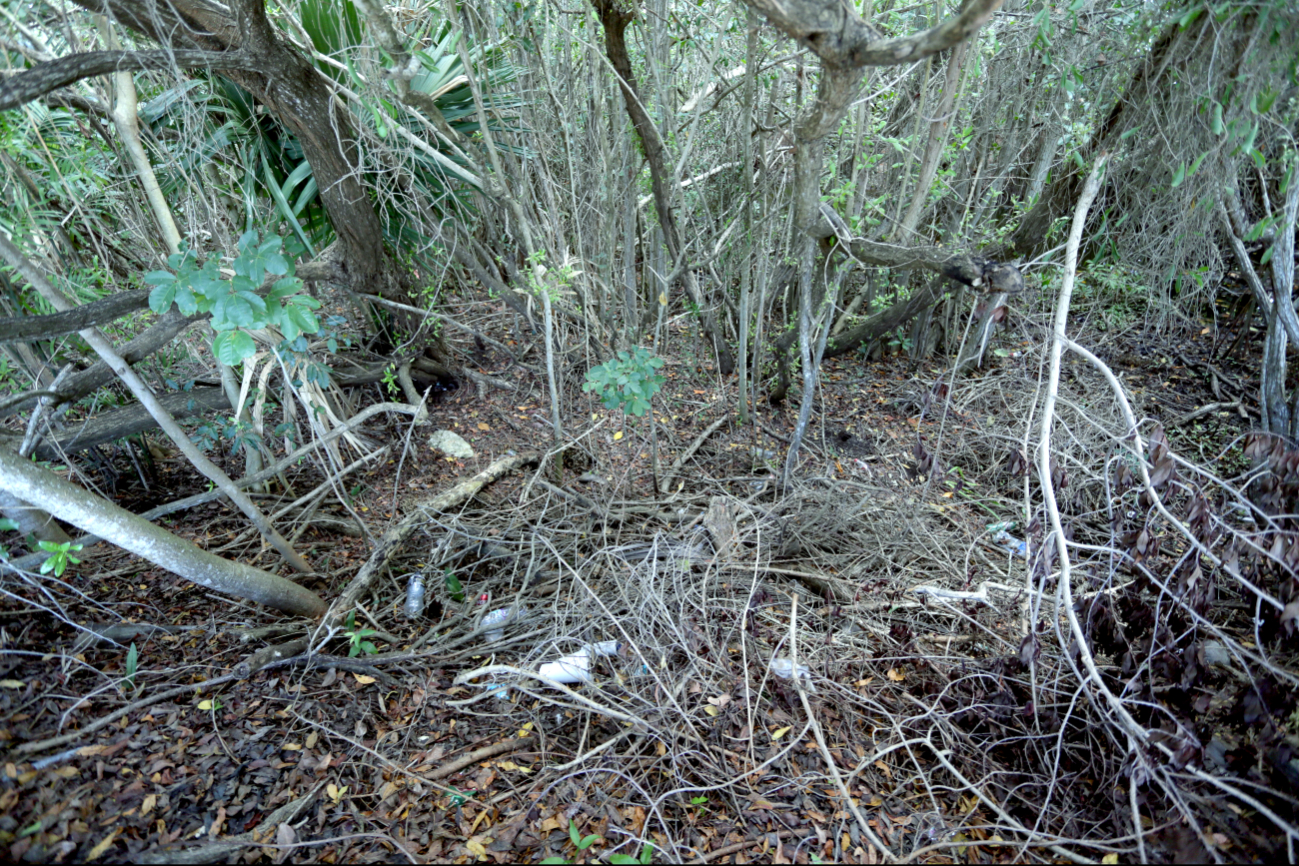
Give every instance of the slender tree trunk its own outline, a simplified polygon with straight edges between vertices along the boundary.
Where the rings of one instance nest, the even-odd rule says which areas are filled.
[[[947,140],[956,98],[965,64],[968,42],[961,42],[951,49],[943,89],[934,119],[930,122],[928,138],[920,169],[919,177],[909,208],[902,219],[898,237],[900,241],[906,243],[910,241],[928,198]]]
[[[750,306],[755,247],[753,234],[752,201],[754,191],[753,140],[753,107],[756,75],[758,22],[752,10],[748,10],[746,17],[747,33],[746,60],[741,129],[741,163],[742,226],[740,290],[738,336],[739,420],[742,425],[748,423],[751,409],[749,382],[749,338],[751,314]]]
[[[590,0],[603,25],[607,55],[618,76],[627,111],[637,132],[650,168],[654,202],[673,271],[677,272],[690,299],[697,309],[702,330],[713,346],[720,372],[728,376],[734,369],[734,360],[716,324],[715,317],[705,304],[685,256],[671,203],[673,194],[662,141],[640,97],[625,40],[625,28],[634,18],[634,12],[621,9],[618,0]]]

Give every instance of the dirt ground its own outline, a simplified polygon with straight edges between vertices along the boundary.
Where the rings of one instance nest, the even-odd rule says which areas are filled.
[[[536,862],[544,857],[611,862],[880,862],[864,826],[895,855],[925,863],[1066,860],[1045,846],[1027,850],[997,833],[1005,817],[961,785],[934,783],[950,767],[903,736],[900,722],[968,665],[989,667],[1017,649],[976,644],[1013,626],[1015,606],[965,606],[965,621],[939,633],[909,591],[920,582],[966,589],[1015,567],[986,527],[1015,515],[1023,482],[1006,471],[1015,418],[995,417],[960,395],[1032,388],[1042,347],[1010,328],[996,344],[1002,351],[945,397],[939,361],[837,359],[829,363],[793,489],[775,490],[798,405],[759,406],[755,426],[734,423],[735,380],[717,377],[696,337],[674,340],[689,351],[666,358],[667,383],[655,403],[661,464],[665,470],[716,420],[727,419],[671,477],[669,495],[654,497],[649,426],[611,413],[578,389],[586,362],[575,352],[566,372],[566,433],[578,446],[489,484],[475,499],[417,532],[355,614],[374,650],[346,659],[350,638],[337,633],[328,652],[237,679],[234,667],[259,648],[293,637],[305,624],[204,590],[110,548],[88,549],[62,577],[5,578],[0,665],[0,851],[12,862],[283,862]],[[370,442],[395,446],[383,461],[348,478],[307,523],[281,527],[319,571],[306,583],[330,600],[368,559],[371,540],[426,499],[511,451],[548,453],[552,440],[537,351],[518,368],[497,353],[477,356],[477,371],[518,383],[514,391],[465,383],[432,406],[429,428],[379,420],[365,428]],[[1175,447],[1199,460],[1240,460],[1240,436],[1255,420],[1228,406],[1186,418],[1211,403],[1254,405],[1253,341],[1228,360],[1209,356],[1231,333],[1160,335],[1131,330],[1098,346],[1148,416],[1163,418]],[[491,697],[480,686],[512,679],[461,676],[493,664],[529,668],[596,638],[621,641],[619,654],[595,662],[593,682],[562,691],[524,683]],[[275,569],[277,558],[227,505],[213,503],[161,519],[169,529],[220,555]],[[121,448],[100,457],[118,469],[117,501],[136,510],[207,488],[180,459],[161,457],[150,479]],[[764,653],[788,654],[795,616],[816,689],[805,695],[769,672]],[[519,600],[534,612],[493,645],[468,635],[487,606]],[[260,498],[268,513],[321,481],[319,469],[304,465]],[[406,573],[428,569],[428,607],[417,621],[401,615]],[[456,462],[424,444],[434,428],[460,433],[478,456]],[[1080,764],[1069,796],[1108,797]],[[1195,849],[1166,827],[1151,828],[1164,853]],[[1247,844],[1224,818],[1222,851]],[[986,445],[989,429],[1007,431],[1002,454]],[[361,404],[385,399],[381,384],[357,393]],[[508,329],[481,322],[489,336],[511,345]],[[1080,799],[1074,806],[1082,822],[1103,820]],[[108,641],[70,624],[117,629]],[[718,537],[729,506],[733,544]],[[1026,815],[1036,794],[1008,811]]]

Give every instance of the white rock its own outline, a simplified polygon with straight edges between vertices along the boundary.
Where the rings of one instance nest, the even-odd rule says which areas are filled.
[[[456,433],[448,430],[439,430],[431,435],[428,441],[429,447],[442,452],[454,458],[463,459],[473,458],[475,454],[469,443]]]

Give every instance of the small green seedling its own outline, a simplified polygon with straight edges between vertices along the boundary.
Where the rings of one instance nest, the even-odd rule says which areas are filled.
[[[40,567],[40,573],[47,574],[52,571],[56,577],[61,577],[69,564],[80,564],[81,560],[71,555],[70,551],[78,551],[82,549],[83,544],[72,542],[66,542],[58,543],[42,540],[37,543],[41,550],[48,551],[51,555],[43,561]]]
[[[378,652],[375,643],[365,639],[378,633],[373,629],[357,629],[355,625],[355,612],[350,612],[346,621],[344,634],[349,640],[349,650],[348,657],[353,658],[363,653],[369,656]]]
[[[599,834],[590,834],[586,836],[581,836],[574,820],[570,818],[569,836],[577,852],[582,852],[603,839]],[[541,864],[567,864],[572,862],[562,857],[555,856],[546,858],[540,861]]]
[[[126,682],[129,688],[135,689],[135,675],[137,671],[139,655],[136,644],[132,642],[128,650],[125,662],[125,666]]]
[[[641,850],[639,856],[635,857],[626,854],[618,853],[609,854],[608,861],[615,866],[648,866],[652,861],[653,855],[655,850],[653,845],[646,843]]]

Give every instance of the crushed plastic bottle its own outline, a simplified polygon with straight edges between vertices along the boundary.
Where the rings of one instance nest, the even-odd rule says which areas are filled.
[[[1027,558],[1027,547],[1026,542],[1011,535],[1004,530],[999,530],[993,536],[993,541],[1006,549],[1014,555],[1023,558]]]
[[[586,645],[576,653],[561,658],[557,661],[544,664],[539,667],[538,674],[541,678],[564,684],[592,682],[591,667],[593,658],[614,656],[618,653],[620,645],[618,641],[604,641]]]
[[[541,678],[551,680],[559,683],[570,684],[590,682],[592,678],[590,673],[591,657],[585,648],[577,653],[561,658],[557,661],[544,664],[539,667],[538,674]]]
[[[481,627],[489,629],[484,636],[488,642],[495,642],[504,638],[504,625],[523,618],[527,613],[527,607],[516,608],[500,608],[486,613],[481,620]]]
[[[792,679],[795,675],[795,666],[789,658],[773,658],[770,664],[770,669],[773,675],[783,679]],[[797,665],[797,677],[811,685],[811,669],[804,665]]]
[[[412,619],[418,618],[424,612],[426,597],[426,589],[424,577],[419,573],[412,573],[408,582],[404,607],[405,616]]]

